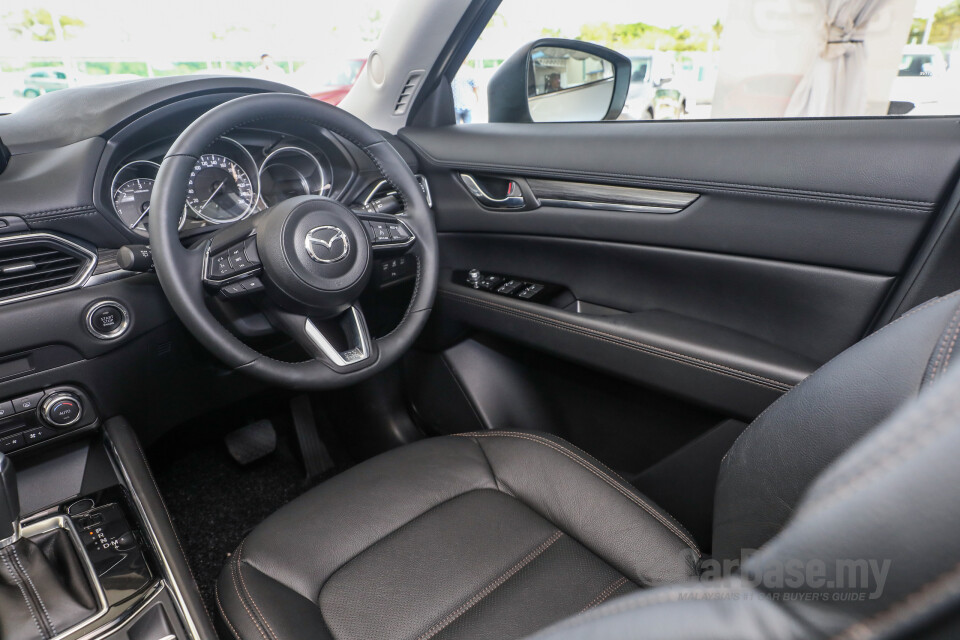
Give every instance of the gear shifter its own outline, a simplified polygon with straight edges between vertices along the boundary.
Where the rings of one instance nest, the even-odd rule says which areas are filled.
[[[16,482],[16,477],[12,462],[8,457],[0,452],[0,548],[19,541],[20,535],[20,512],[19,497]]]
[[[58,528],[36,535],[29,539],[20,535],[20,511],[15,472],[11,460],[0,452],[0,636],[5,640],[49,640],[96,614],[97,602],[70,534],[64,529]]]

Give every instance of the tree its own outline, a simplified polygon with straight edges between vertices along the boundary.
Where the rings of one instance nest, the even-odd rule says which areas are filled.
[[[55,25],[50,11],[43,9],[32,10],[25,9],[19,14],[12,12],[4,16],[3,21],[7,28],[19,38],[28,38],[38,41],[53,41],[58,39],[56,31],[61,30],[65,39],[74,36],[76,30],[86,25],[81,19],[63,15],[58,16],[58,25]]]
[[[929,43],[932,44],[952,46],[955,41],[960,40],[960,0],[955,0],[951,3],[941,7],[935,12],[933,24],[931,28]]]
[[[722,29],[722,25],[719,21],[709,29],[674,27],[660,27],[640,22],[627,24],[598,23],[583,25],[577,39],[601,44],[614,49],[647,49],[681,51],[704,51],[716,49]]]

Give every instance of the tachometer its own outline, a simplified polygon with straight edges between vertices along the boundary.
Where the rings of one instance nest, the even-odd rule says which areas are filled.
[[[146,230],[145,221],[149,212],[151,195],[155,180],[148,178],[134,178],[123,183],[117,187],[113,195],[115,208],[122,221],[130,229]]]
[[[256,190],[247,172],[239,163],[221,154],[211,153],[201,155],[188,179],[187,190],[187,203],[196,215],[212,223],[221,224],[242,219],[253,210],[257,197]]]
[[[149,216],[152,192],[159,167],[155,162],[144,160],[137,160],[127,164],[117,171],[111,186],[111,195],[115,211],[123,224],[130,230],[139,235],[146,237],[148,234]],[[182,228],[185,219],[185,212],[179,221]]]

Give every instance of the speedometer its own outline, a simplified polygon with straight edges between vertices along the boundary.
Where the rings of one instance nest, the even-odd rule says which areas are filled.
[[[187,203],[196,215],[212,223],[221,224],[235,221],[243,218],[252,211],[257,197],[254,186],[247,172],[235,161],[223,155],[210,153],[201,155],[189,177],[187,188]]]

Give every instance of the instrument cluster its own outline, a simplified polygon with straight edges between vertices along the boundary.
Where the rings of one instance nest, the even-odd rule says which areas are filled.
[[[249,149],[232,138],[220,137],[197,159],[186,185],[186,201],[180,220],[180,230],[236,222],[289,198],[302,195],[331,195],[332,170],[326,157],[301,147],[281,142],[268,149],[257,149],[263,159],[258,163]],[[120,167],[113,176],[110,191],[114,211],[126,229],[144,237],[149,236],[149,219],[151,198],[159,167],[153,159],[136,159]]]

